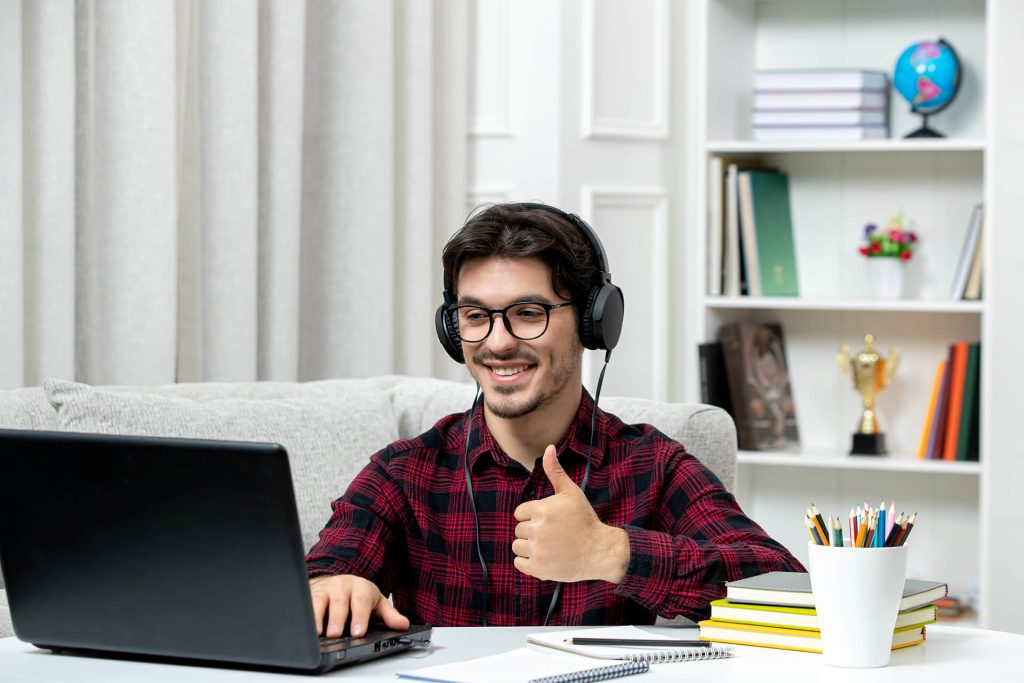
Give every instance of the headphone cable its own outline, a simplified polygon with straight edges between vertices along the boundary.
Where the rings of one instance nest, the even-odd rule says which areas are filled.
[[[603,381],[610,358],[611,350],[607,350],[605,360],[598,381],[595,396],[590,429],[589,449],[587,454],[585,472],[580,487],[584,494],[586,493],[591,467],[595,433],[596,419]],[[547,626],[556,605],[559,599],[563,582],[557,582],[543,625]]]

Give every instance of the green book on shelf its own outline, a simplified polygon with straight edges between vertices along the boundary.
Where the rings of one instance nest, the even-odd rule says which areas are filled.
[[[756,254],[760,284],[760,293],[764,296],[799,296],[799,291],[793,226],[791,214],[788,177],[785,173],[763,170],[748,170],[751,198],[751,207],[753,218],[753,230],[756,236]]]
[[[711,601],[711,616],[712,620],[819,631],[820,623],[815,609],[810,607],[793,607],[732,602],[725,599]],[[896,629],[925,625],[937,621],[937,607],[933,604],[916,609],[899,613],[895,625]]]
[[[726,583],[726,597],[730,603],[735,602],[796,607],[814,607],[814,599],[811,589],[809,574],[802,572],[783,572],[775,571]],[[905,612],[931,604],[947,595],[948,591],[947,584],[940,582],[906,578],[898,612]]]
[[[972,447],[971,441],[972,437],[977,438],[977,430],[971,422],[979,418],[975,405],[979,401],[980,357],[980,342],[975,342],[968,345],[967,361],[962,403],[961,420],[955,459],[961,461],[969,460]]]

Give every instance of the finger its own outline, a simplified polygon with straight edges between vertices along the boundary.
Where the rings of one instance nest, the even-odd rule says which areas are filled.
[[[329,602],[329,598],[326,592],[320,588],[314,588],[311,593],[316,631],[317,636],[322,635],[324,618]]]
[[[328,623],[325,635],[329,638],[340,638],[343,634],[344,626],[348,617],[349,603],[347,592],[331,595],[329,606]]]
[[[387,627],[397,630],[407,630],[410,625],[410,620],[399,612],[388,599],[382,596],[378,602],[374,611],[381,619]]]
[[[529,501],[518,505],[514,512],[515,519],[519,522],[524,522],[530,520],[533,516],[534,510],[537,501]]]
[[[360,637],[367,632],[371,612],[376,605],[376,601],[383,598],[374,586],[374,591],[376,591],[376,596],[372,596],[370,592],[365,592],[353,593],[351,600],[351,615],[350,634],[355,637]]]
[[[555,446],[549,445],[545,450],[543,457],[543,467],[546,474],[553,487],[556,494],[573,490],[578,488],[571,478],[567,475],[557,459],[557,452]]]
[[[532,575],[530,571],[530,562],[528,558],[520,557],[515,557],[513,561],[514,567],[519,571],[523,573],[528,575]]]
[[[528,539],[530,536],[530,526],[525,522],[521,522],[515,526],[514,536],[518,539]]]
[[[516,539],[512,544],[511,548],[514,554],[518,557],[529,558],[529,542],[523,539]]]

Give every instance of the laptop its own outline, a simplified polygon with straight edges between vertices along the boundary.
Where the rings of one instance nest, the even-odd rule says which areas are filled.
[[[62,652],[314,672],[388,655],[429,642],[431,627],[419,624],[406,631],[372,630],[364,637],[327,640],[317,637],[288,458],[284,448],[276,444],[14,430],[0,430],[0,562],[16,637],[37,647]]]

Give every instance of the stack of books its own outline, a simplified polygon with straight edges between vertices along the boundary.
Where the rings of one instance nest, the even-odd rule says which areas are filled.
[[[917,458],[954,461],[975,461],[979,460],[981,343],[977,341],[958,340],[950,345],[947,358],[938,361]]]
[[[888,138],[889,83],[885,72],[855,69],[771,69],[756,71],[755,77],[753,121],[755,140],[762,141],[848,141]]]
[[[770,572],[727,584],[727,598],[711,602],[711,619],[699,622],[701,640],[821,653],[820,630],[808,573]],[[939,582],[908,579],[905,584],[893,635],[893,650],[925,642],[927,624],[936,622],[937,612],[935,602],[947,596],[947,585]]]

